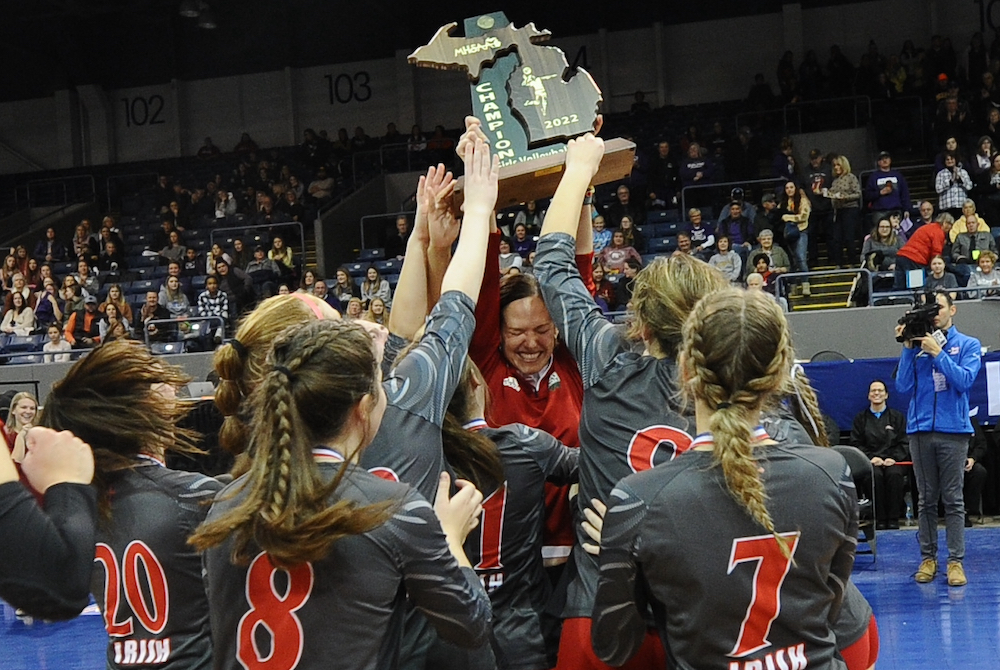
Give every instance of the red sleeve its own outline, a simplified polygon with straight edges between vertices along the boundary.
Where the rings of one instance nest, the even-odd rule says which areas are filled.
[[[475,312],[476,326],[469,348],[469,355],[485,374],[496,365],[501,340],[500,331],[500,280],[499,257],[500,232],[490,234],[486,258],[485,272]]]
[[[576,262],[582,281],[592,297],[596,295],[596,286],[593,277],[593,266],[594,254],[592,251],[585,254],[580,254],[576,255]]]
[[[928,255],[931,260],[934,256],[943,254],[947,234],[942,229],[939,235],[936,230],[931,241],[931,253]]]
[[[75,329],[77,312],[73,312],[68,319],[64,328],[64,339],[72,345],[76,342],[73,333]]]

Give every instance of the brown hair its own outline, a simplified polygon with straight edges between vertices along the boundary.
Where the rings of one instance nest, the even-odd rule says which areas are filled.
[[[290,295],[278,295],[264,301],[243,319],[236,333],[236,344],[231,342],[217,350],[214,357],[214,367],[221,380],[215,395],[215,404],[225,419],[219,434],[220,445],[235,456],[245,452],[247,441],[247,431],[244,418],[240,414],[243,401],[257,386],[264,374],[265,357],[275,339],[289,326],[306,324],[317,317],[304,301]]]
[[[537,279],[533,275],[527,274],[507,275],[500,283],[500,305],[501,323],[503,323],[505,310],[512,303],[518,300],[537,296],[544,301]]]
[[[682,338],[682,330],[685,320],[695,305],[703,296],[727,286],[728,282],[718,270],[694,257],[683,254],[666,258],[660,257],[655,259],[635,277],[632,301],[635,317],[628,335],[634,338],[655,340],[664,356],[675,358]]]
[[[751,419],[771,396],[788,387],[790,369],[794,356],[787,324],[779,306],[771,297],[758,292],[735,289],[726,289],[708,295],[698,302],[684,326],[681,358],[685,392],[689,398],[701,399],[713,412],[709,426],[714,440],[714,464],[722,469],[727,487],[732,495],[758,523],[775,536],[787,556],[787,545],[776,532],[766,505],[767,497],[753,452]]]
[[[364,533],[385,522],[391,513],[392,502],[363,506],[344,498],[331,506],[327,500],[336,490],[349,466],[346,460],[331,481],[326,483],[313,458],[312,448],[338,436],[365,397],[378,398],[381,392],[378,364],[371,337],[359,325],[338,320],[324,320],[287,328],[277,336],[265,363],[262,376],[250,400],[252,412],[250,450],[253,455],[251,467],[238,491],[246,492],[244,499],[227,513],[201,525],[188,542],[201,551],[216,545],[235,535],[231,557],[234,562],[246,563],[251,543],[265,551],[276,565],[291,566],[324,558],[333,543],[344,536]],[[362,447],[373,436],[366,434]]]
[[[196,444],[200,436],[197,432],[177,426],[192,406],[188,403],[168,402],[152,387],[162,384],[178,387],[186,385],[191,379],[181,368],[164,363],[138,342],[118,340],[99,346],[75,364],[63,379],[55,384],[48,395],[38,424],[56,430],[68,430],[93,447],[95,463],[94,483],[98,491],[99,506],[105,518],[110,519],[109,485],[117,472],[134,468],[138,454],[159,455],[165,451],[193,454],[202,453]]]
[[[449,404],[442,429],[442,440],[444,455],[458,477],[470,481],[486,495],[495,490],[505,479],[503,467],[498,448],[494,442],[480,432],[468,430],[463,426],[472,420],[482,418],[474,409],[475,385],[486,389],[488,406],[489,394],[484,377],[472,359],[467,356],[460,381]]]

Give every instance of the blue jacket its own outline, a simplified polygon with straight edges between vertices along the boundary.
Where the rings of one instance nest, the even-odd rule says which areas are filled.
[[[934,359],[917,347],[902,349],[895,382],[896,390],[901,393],[913,392],[907,412],[907,433],[928,432],[971,434],[973,430],[969,417],[968,393],[981,367],[981,346],[979,340],[962,334],[954,326],[946,332],[947,340],[940,354]],[[934,372],[939,373],[938,386],[942,389],[935,391]]]

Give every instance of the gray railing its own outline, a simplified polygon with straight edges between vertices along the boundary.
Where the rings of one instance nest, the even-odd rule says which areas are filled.
[[[172,342],[181,343],[185,341],[204,337],[218,329],[225,333],[226,322],[221,316],[209,316],[191,316],[166,319],[151,319],[141,324],[144,334],[145,345],[150,348],[153,343],[150,338],[149,326],[156,326],[163,325],[164,327],[177,328],[179,337],[162,341],[168,343]],[[192,329],[188,333],[180,334],[180,327],[182,323],[192,324]],[[217,324],[214,326],[209,326],[203,330],[199,324]]]
[[[870,305],[873,285],[872,273],[867,268],[823,270],[804,272],[793,272],[778,274],[776,281],[776,296],[781,297],[788,297],[784,290],[784,285],[791,282],[800,283],[804,281],[808,282],[818,277],[852,275],[867,285]],[[844,303],[845,308],[850,306],[848,301]],[[789,310],[794,311],[790,304]]]

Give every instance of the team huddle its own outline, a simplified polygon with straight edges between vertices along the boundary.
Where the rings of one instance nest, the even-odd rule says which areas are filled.
[[[108,631],[107,667],[255,669],[358,668],[712,668],[747,670],[871,668],[879,650],[873,611],[850,581],[857,538],[857,498],[846,462],[826,442],[815,396],[802,374],[794,375],[790,332],[778,303],[761,292],[733,289],[718,270],[688,255],[656,259],[635,276],[629,333],[607,321],[594,301],[592,215],[588,191],[604,153],[603,142],[590,133],[568,144],[565,171],[544,220],[532,275],[500,277],[495,210],[499,169],[476,119],[469,119],[458,149],[466,164],[461,225],[449,207],[455,179],[439,165],[419,179],[416,214],[388,327],[344,319],[324,302],[303,293],[271,297],[244,318],[233,340],[216,351],[217,405],[226,417],[219,442],[238,457],[229,483],[164,467],[167,452],[192,452],[197,436],[177,425],[185,410],[171,390],[186,382],[183,373],[129,342],[108,343],[81,360],[49,394],[39,425],[72,433],[93,446],[100,523],[92,587]]]

